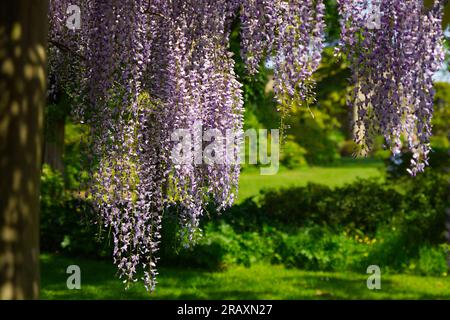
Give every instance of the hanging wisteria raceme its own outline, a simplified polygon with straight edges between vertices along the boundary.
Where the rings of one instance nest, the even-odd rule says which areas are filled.
[[[402,136],[413,155],[409,171],[413,176],[422,171],[428,163],[428,155],[430,151],[431,119],[433,112],[433,88],[432,77],[440,67],[444,57],[442,42],[443,38],[441,23],[442,13],[442,1],[436,1],[434,7],[430,10],[424,8],[422,0],[399,1],[395,0],[338,0],[342,18],[341,25],[341,43],[340,50],[346,54],[350,62],[353,74],[354,91],[349,100],[355,112],[355,140],[360,146],[360,152],[366,155],[373,142],[373,138],[378,134],[383,135],[395,158],[400,154],[402,146]]]
[[[97,147],[96,153],[100,159],[92,190],[93,196],[104,219],[105,227],[112,227],[114,240],[114,260],[119,269],[119,275],[126,282],[137,281],[136,274],[141,266],[144,272],[143,279],[147,288],[153,290],[156,283],[156,272],[157,252],[160,239],[161,217],[165,204],[163,190],[167,189],[165,182],[169,181],[165,169],[169,164],[162,156],[166,153],[165,147],[157,137],[163,135],[159,131],[170,132],[170,127],[159,127],[161,123],[149,119],[154,115],[156,103],[142,90],[145,72],[150,60],[150,34],[148,28],[150,23],[149,6],[148,1],[107,2],[110,7],[106,9],[104,0],[97,3],[91,2],[92,18],[92,35],[88,38],[93,40],[87,51],[94,55],[87,79],[87,92],[90,92],[97,82],[108,86],[95,89],[90,97],[101,101],[89,100],[90,104],[95,108],[92,126]]]
[[[58,17],[51,27],[50,36],[51,42],[56,44],[49,55],[57,57],[71,54],[71,58],[77,61],[78,69],[73,74],[81,74],[77,89],[78,100],[84,103],[74,107],[74,114],[81,121],[88,124],[91,131],[90,141],[91,165],[95,164],[89,190],[106,227],[112,230],[114,241],[114,261],[118,265],[120,277],[126,282],[135,281],[138,266],[144,266],[146,285],[151,285],[156,274],[154,253],[158,243],[158,227],[162,206],[152,212],[142,203],[146,194],[153,194],[152,202],[145,203],[155,206],[158,190],[151,190],[149,186],[143,184],[144,179],[140,179],[141,160],[139,151],[142,146],[140,141],[141,131],[146,122],[144,110],[139,104],[143,75],[149,54],[147,29],[149,17],[146,11],[148,7],[148,1],[106,1],[84,0],[77,3],[81,11],[83,24],[81,29],[70,31],[82,40],[73,45],[72,39],[66,37],[66,10],[69,4],[64,1],[51,1],[51,15]],[[61,71],[61,64],[56,64],[51,60],[51,67],[58,75]]]
[[[66,11],[70,6],[71,2],[67,0],[61,0],[59,1],[51,1],[49,8],[49,40],[50,44],[49,49],[49,66],[48,75],[49,79],[48,90],[48,99],[49,103],[56,103],[63,92],[71,94],[75,88],[80,86],[81,81],[79,72],[81,63],[80,56],[77,52],[80,51],[83,45],[83,35],[73,28],[69,28],[66,24],[67,18]]]
[[[78,32],[78,47],[67,44],[64,33],[56,39],[60,45],[77,56],[82,81],[79,85],[78,100],[85,101],[81,108],[76,108],[76,115],[90,126],[92,161],[97,164],[90,191],[107,227],[113,229],[114,245],[114,258],[125,281],[134,281],[138,265],[145,266],[145,283],[154,288],[156,255],[162,210],[173,203],[178,206],[183,235],[188,243],[193,241],[204,206],[210,199],[215,202],[218,211],[231,205],[236,195],[240,168],[238,158],[240,143],[239,133],[243,126],[242,93],[234,71],[234,62],[228,49],[232,22],[241,9],[242,37],[242,54],[250,73],[255,73],[261,61],[271,56],[274,48],[281,51],[275,57],[276,63],[277,95],[284,100],[295,93],[302,95],[303,86],[317,66],[320,57],[323,5],[321,1],[310,1],[300,4],[296,1],[243,0],[141,1],[120,1],[80,0],[78,4],[83,15],[83,27]],[[172,154],[178,143],[173,140],[173,132],[187,129],[194,143],[193,150],[192,161],[176,162]],[[66,2],[52,1],[52,16],[59,18],[51,30],[64,31]],[[204,149],[205,156],[194,153],[212,141],[222,152]],[[203,131],[220,134],[207,137],[210,141],[203,141]],[[232,143],[216,136],[229,137],[231,132]]]
[[[287,111],[292,99],[303,101],[311,96],[313,84],[312,76],[319,66],[324,43],[324,34],[325,22],[324,18],[325,6],[322,0],[307,0],[303,1],[289,0],[243,0],[241,14],[241,54],[250,74],[257,72],[261,60],[268,58],[273,60],[274,64],[275,91],[277,100],[280,104],[280,111]]]
[[[148,92],[159,99],[162,104],[154,116],[163,128],[160,144],[164,151],[158,156],[166,164],[166,175],[169,181],[167,187],[169,197],[180,205],[180,215],[185,235],[192,241],[205,203],[211,196],[218,207],[218,211],[232,204],[237,188],[239,168],[235,161],[239,146],[235,143],[229,154],[220,151],[208,158],[195,153],[196,149],[203,149],[203,132],[210,130],[217,131],[221,137],[226,137],[227,131],[238,132],[242,129],[242,103],[240,85],[234,74],[234,63],[227,49],[232,19],[236,9],[226,1],[200,0],[202,1],[174,1],[165,6],[163,11],[160,7],[151,8],[152,12],[157,12],[167,18],[162,18],[155,26],[151,41],[152,57],[149,68],[159,65],[156,69],[151,71],[152,78],[148,82]],[[185,138],[193,139],[192,153],[186,154],[178,159],[173,159],[172,151],[179,142],[173,140],[173,132],[184,129]],[[213,141],[222,145],[225,141]]]
[[[249,73],[253,74],[257,73],[260,64],[262,60],[271,54],[275,38],[276,29],[278,18],[278,12],[281,2],[278,0],[242,0],[242,9],[240,13],[241,31],[241,55]]]
[[[79,2],[83,19],[83,27],[79,32],[84,41],[81,46],[63,48],[78,57],[82,81],[79,86],[78,98],[85,103],[75,110],[76,116],[90,127],[93,171],[90,193],[106,228],[111,228],[114,240],[114,260],[119,269],[119,276],[127,283],[137,280],[137,272],[142,266],[146,287],[152,291],[156,283],[156,266],[162,214],[165,207],[176,204],[179,209],[180,222],[187,242],[193,241],[204,206],[212,199],[216,203],[218,211],[232,204],[236,194],[239,174],[239,163],[236,159],[240,145],[235,143],[221,153],[214,149],[204,160],[202,155],[191,161],[177,161],[172,154],[178,143],[173,138],[173,132],[187,129],[195,144],[194,148],[204,149],[203,132],[207,130],[219,131],[221,137],[241,131],[243,122],[242,97],[241,86],[234,73],[234,62],[228,50],[231,25],[240,3],[235,1],[194,0],[190,1],[104,1],[86,0]],[[55,1],[51,4],[56,16],[64,17],[65,5]],[[53,30],[64,30],[65,19],[59,19]],[[58,37],[59,47],[66,46],[65,36]],[[212,139],[217,144],[226,143]]]
[[[312,83],[312,74],[318,68],[321,58],[321,53],[323,48],[324,32],[324,14],[325,6],[321,0],[307,0],[303,1],[295,1],[281,2],[280,11],[278,15],[278,26],[276,43],[275,74],[275,85],[274,89],[278,100],[281,105],[293,97],[302,100],[307,99],[309,94]]]

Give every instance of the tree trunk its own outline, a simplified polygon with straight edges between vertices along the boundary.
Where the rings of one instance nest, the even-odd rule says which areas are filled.
[[[2,1],[0,8],[0,299],[37,299],[39,295],[39,187],[41,161],[42,157],[44,110],[46,90],[46,77],[47,20],[48,0],[15,0],[13,1]]]
[[[48,117],[46,126],[44,154],[44,163],[50,165],[54,170],[58,171],[62,174],[64,174],[64,166],[63,162],[64,146],[65,124],[65,118],[63,117],[54,118]]]

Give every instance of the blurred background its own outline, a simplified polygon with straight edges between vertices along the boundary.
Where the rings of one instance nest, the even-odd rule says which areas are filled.
[[[202,221],[202,233],[196,246],[187,249],[179,235],[180,231],[175,212],[167,211],[164,218],[159,283],[154,293],[150,295],[139,283],[125,291],[123,284],[115,275],[109,230],[104,230],[96,222],[95,213],[80,191],[87,176],[83,151],[88,129],[71,121],[71,103],[68,98],[47,107],[46,142],[42,175],[41,216],[41,245],[42,299],[106,298],[163,299],[369,299],[373,298],[404,299],[450,299],[449,256],[450,213],[449,209],[449,157],[450,81],[447,63],[436,77],[434,127],[430,165],[425,173],[412,178],[406,171],[410,156],[406,151],[401,158],[391,159],[389,150],[384,150],[381,136],[367,159],[354,159],[351,122],[353,112],[346,105],[350,73],[345,59],[338,59],[333,55],[339,32],[335,1],[329,0],[327,8],[327,43],[321,66],[316,75],[316,101],[305,107],[294,108],[287,120],[286,140],[281,147],[281,169],[276,176],[261,176],[257,166],[244,165],[242,169],[239,196],[234,206],[218,217],[212,207]],[[245,115],[245,129],[271,129],[280,127],[280,118],[273,95],[270,61],[265,63],[256,77],[248,77],[240,60],[237,28],[233,33],[232,50],[237,63],[236,70],[244,85]],[[68,290],[66,286],[66,267],[73,264],[79,265],[82,272],[82,290]],[[381,268],[381,290],[368,290],[366,268],[375,264]]]

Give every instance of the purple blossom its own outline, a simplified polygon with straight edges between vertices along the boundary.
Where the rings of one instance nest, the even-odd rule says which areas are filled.
[[[440,67],[444,57],[442,42],[443,36],[441,27],[442,11],[442,1],[437,1],[431,11],[426,11],[421,0],[400,1],[394,0],[379,0],[371,3],[379,6],[379,26],[375,28],[368,28],[369,12],[369,0],[338,0],[341,13],[341,40],[340,51],[346,54],[351,64],[354,88],[353,93],[349,100],[351,107],[358,111],[355,123],[355,140],[361,147],[361,153],[366,155],[373,142],[373,137],[377,134],[383,135],[394,156],[400,153],[403,144],[402,136],[408,148],[413,154],[409,171],[412,176],[421,172],[428,163],[428,155],[430,151],[431,121],[433,110],[433,75]]]

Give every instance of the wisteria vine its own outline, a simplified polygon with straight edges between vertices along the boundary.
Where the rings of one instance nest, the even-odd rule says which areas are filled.
[[[395,0],[338,0],[342,20],[341,25],[341,45],[339,49],[347,54],[353,72],[352,80],[355,87],[349,104],[356,109],[357,115],[355,122],[355,140],[359,145],[361,154],[367,154],[377,134],[381,134],[392,151],[394,158],[401,153],[403,136],[409,150],[413,153],[409,172],[413,175],[423,171],[428,162],[428,157],[430,150],[431,120],[433,113],[433,76],[441,66],[444,58],[442,25],[443,1],[437,0],[431,9],[425,9],[422,0],[399,1]]]
[[[221,163],[206,163],[200,159],[180,164],[173,160],[174,141],[171,134],[178,129],[187,129],[195,141],[201,141],[202,131],[210,129],[226,135],[228,131],[239,132],[243,126],[243,105],[241,85],[234,71],[234,61],[229,48],[232,23],[239,18],[241,27],[241,54],[250,75],[256,73],[261,63],[270,60],[274,64],[275,91],[282,113],[291,101],[306,100],[312,93],[314,71],[319,67],[324,42],[325,8],[322,0],[84,0],[72,1],[82,9],[82,26],[80,30],[69,30],[64,26],[68,0],[50,0],[50,98],[59,90],[70,91],[75,101],[74,114],[81,121],[88,124],[91,131],[92,182],[89,191],[105,226],[112,230],[114,242],[114,261],[125,284],[138,281],[139,270],[143,271],[142,279],[149,291],[155,288],[162,216],[166,208],[177,205],[183,238],[189,243],[194,242],[205,205],[213,200],[219,212],[233,203],[237,193],[240,168],[238,163],[239,143],[226,150]],[[342,35],[341,50],[347,54],[352,64],[355,85],[354,104],[359,109],[357,125],[366,130],[359,142],[368,146],[372,130],[380,130],[396,154],[399,148],[401,134],[406,133],[409,145],[415,154],[413,172],[422,171],[429,150],[430,120],[432,112],[432,76],[442,57],[439,7],[423,14],[420,1],[381,0],[381,30],[370,30],[364,26],[364,11],[370,1],[358,0],[339,0],[342,18]]]

